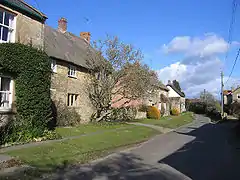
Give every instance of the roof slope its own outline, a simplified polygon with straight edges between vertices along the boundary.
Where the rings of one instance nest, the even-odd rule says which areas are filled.
[[[19,12],[23,13],[23,14],[28,16],[36,20],[41,22],[45,22],[45,21],[47,18],[47,16],[38,10],[28,4],[22,0],[0,0],[2,4]]]
[[[48,56],[52,57],[69,62],[82,67],[88,68],[87,63],[86,65],[87,53],[87,49],[89,45],[83,38],[76,36],[71,33],[67,32],[63,33],[46,25],[45,28],[45,40],[44,38],[45,44],[45,50],[48,55]]]
[[[173,84],[170,83],[165,86],[169,86],[182,97],[185,97],[185,94],[177,89]]]

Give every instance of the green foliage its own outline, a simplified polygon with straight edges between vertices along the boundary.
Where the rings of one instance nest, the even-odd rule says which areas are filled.
[[[20,118],[16,117],[17,118],[12,118],[6,126],[2,126],[0,129],[1,136],[0,140],[0,144],[11,144],[26,143],[38,140],[40,141],[45,140],[59,139],[62,137],[54,130],[55,131],[44,130],[42,134],[40,136],[36,136],[31,130],[32,129],[22,129],[23,127],[27,127],[29,126],[25,125],[29,123]]]
[[[120,108],[116,108],[112,109],[111,117],[110,120],[115,121],[129,121],[135,119],[137,111],[136,108],[132,107],[122,107]]]
[[[231,114],[239,118],[240,118],[240,103],[235,101],[235,102],[232,103],[230,107],[230,114]]]
[[[48,123],[51,119],[51,105],[50,90],[51,76],[50,61],[46,53],[42,51],[29,46],[17,43],[2,43],[0,46],[0,67],[2,67],[1,72],[2,73],[10,74],[15,80],[15,89],[17,113],[17,120],[22,124],[16,124],[20,127],[15,127],[15,135],[23,139],[27,139],[41,136],[47,128]],[[14,136],[13,139],[17,139]]]
[[[201,102],[189,102],[188,105],[188,111],[191,111],[197,114],[205,114],[206,104],[207,103]]]
[[[147,118],[152,119],[160,119],[160,115],[161,115],[160,111],[157,107],[151,106],[149,106],[147,110]]]
[[[181,88],[179,82],[177,80],[173,80],[173,86],[181,92]]]
[[[59,126],[74,126],[79,125],[81,121],[81,117],[76,111],[74,108],[69,108],[63,103],[59,101],[55,101],[57,102],[54,102],[54,110],[56,118],[56,125]]]
[[[138,109],[139,112],[147,112],[148,106],[144,104],[143,104],[139,106]]]
[[[54,130],[55,131],[51,131],[45,130],[43,134],[43,140],[47,140],[60,139],[62,138],[60,134],[59,134]]]
[[[209,104],[205,102],[200,101],[198,102],[188,102],[188,110],[193,112],[197,114],[205,114],[209,117],[214,120],[220,120],[221,118],[221,112],[220,114],[219,108],[217,104],[218,103],[209,103]]]
[[[178,108],[175,108],[171,109],[171,115],[176,116],[177,116],[181,113],[180,112]]]

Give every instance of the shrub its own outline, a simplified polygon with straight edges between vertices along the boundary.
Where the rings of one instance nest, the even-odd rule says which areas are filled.
[[[137,111],[137,109],[133,107],[123,107],[119,108],[116,108],[112,109],[112,111],[109,119],[111,120],[109,121],[129,121],[135,119]]]
[[[147,110],[147,118],[152,119],[159,119],[161,114],[159,109],[153,106],[149,106]]]
[[[240,103],[238,102],[233,102],[230,106],[230,113],[235,116],[239,118],[240,118]]]
[[[176,116],[177,116],[181,113],[180,112],[178,108],[175,108],[171,109],[171,115]]]
[[[197,114],[205,114],[206,107],[206,103],[202,102],[191,102],[193,103],[189,103],[188,106],[188,110],[193,112]]]
[[[29,46],[17,43],[2,43],[0,46],[0,63],[1,73],[11,74],[15,81],[15,89],[17,113],[17,120],[22,123],[17,123],[16,121],[14,133],[12,129],[13,137],[9,140],[18,139],[26,139],[34,137],[40,137],[44,132],[47,128],[48,123],[52,119],[51,112],[51,99],[50,95],[51,73],[50,62],[49,58],[46,53],[42,51]]]
[[[54,106],[55,111],[56,125],[59,126],[75,126],[79,124],[80,124],[81,120],[81,116],[78,114],[74,108],[70,108],[68,107],[63,103],[59,101],[57,101],[53,103],[55,107]]]
[[[138,109],[139,112],[147,112],[148,106],[144,104],[143,104],[139,106]]]

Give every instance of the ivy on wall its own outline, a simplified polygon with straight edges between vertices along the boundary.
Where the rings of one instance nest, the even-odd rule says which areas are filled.
[[[22,123],[21,131],[24,132],[25,131],[33,137],[37,137],[42,135],[47,128],[48,123],[51,119],[51,100],[50,93],[51,75],[50,62],[49,58],[46,53],[40,50],[34,48],[30,46],[17,43],[2,43],[0,46],[0,69],[1,73],[5,73],[10,74],[13,78],[15,82],[15,93],[16,99],[17,117]]]

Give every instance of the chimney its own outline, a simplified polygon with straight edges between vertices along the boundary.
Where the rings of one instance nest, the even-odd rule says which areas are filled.
[[[90,36],[91,36],[90,32],[81,32],[80,34],[80,38],[81,37],[87,41],[89,44],[90,42]]]
[[[171,80],[168,80],[168,84],[171,84]]]
[[[58,21],[58,30],[63,33],[65,33],[67,30],[67,19],[62,17],[62,19],[61,17]]]

